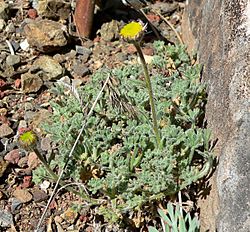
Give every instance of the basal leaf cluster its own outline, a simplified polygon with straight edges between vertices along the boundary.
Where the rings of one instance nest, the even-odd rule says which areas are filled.
[[[175,193],[207,174],[211,164],[212,156],[209,150],[210,133],[205,129],[200,127],[204,114],[205,96],[205,87],[200,82],[200,73],[201,67],[197,65],[192,65],[189,57],[185,52],[185,48],[181,46],[167,46],[160,42],[155,42],[154,46],[156,54],[149,68],[153,73],[151,78],[157,111],[157,117],[160,126],[161,142],[160,147],[157,146],[152,127],[149,99],[143,79],[143,72],[140,65],[129,65],[116,70],[103,69],[94,74],[88,83],[78,90],[82,101],[82,105],[73,95],[61,93],[51,105],[53,109],[52,123],[43,126],[58,145],[58,154],[53,164],[61,166],[65,162],[82,124],[94,101],[108,75],[110,75],[109,81],[90,118],[74,153],[74,157],[70,160],[65,179],[70,178],[74,181],[83,182],[92,198],[103,199],[106,203],[99,207],[99,211],[108,221],[120,220],[127,212],[137,209],[150,202]],[[107,213],[112,209],[116,216]],[[161,70],[167,70],[164,74]]]

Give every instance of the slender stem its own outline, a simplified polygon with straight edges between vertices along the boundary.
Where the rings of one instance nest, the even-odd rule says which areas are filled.
[[[149,97],[151,109],[153,124],[153,128],[156,138],[156,140],[159,147],[160,144],[160,135],[158,126],[157,121],[156,110],[155,108],[154,97],[151,83],[148,68],[145,59],[140,46],[139,42],[135,41],[133,43],[136,48],[138,53],[143,67],[145,78],[146,86],[148,90]]]
[[[46,161],[39,151],[38,149],[34,148],[33,150],[36,154],[40,161],[42,162],[46,169],[56,182],[58,180],[58,176],[55,174]]]

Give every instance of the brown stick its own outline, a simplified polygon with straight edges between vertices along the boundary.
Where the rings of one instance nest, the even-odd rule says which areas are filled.
[[[89,38],[91,33],[92,26],[94,13],[95,0],[77,0],[76,2],[76,6],[74,15],[74,19],[76,27],[80,37]]]

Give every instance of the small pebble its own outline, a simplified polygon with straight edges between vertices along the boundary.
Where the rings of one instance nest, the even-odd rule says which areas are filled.
[[[12,198],[11,208],[11,212],[14,214],[18,213],[22,206],[22,202],[18,199],[16,198]]]
[[[28,167],[32,170],[36,168],[40,163],[40,161],[37,156],[35,152],[30,152],[28,156]]]
[[[38,14],[36,9],[29,9],[27,15],[28,13],[28,17],[32,19],[33,19],[37,18]]]
[[[9,162],[13,164],[17,164],[19,162],[20,158],[20,156],[19,149],[15,149],[11,151],[5,155],[4,159]]]
[[[26,38],[25,40],[20,43],[20,47],[23,51],[27,51],[29,47],[29,44]]]
[[[19,162],[18,160],[18,165],[20,168],[24,168],[27,167],[28,157],[25,156],[25,157],[20,158]]]
[[[0,32],[2,32],[4,28],[6,25],[6,24],[4,19],[0,19]]]
[[[78,213],[72,209],[70,208],[68,208],[61,216],[64,220],[71,224],[73,224],[78,216]]]
[[[43,191],[39,189],[34,189],[34,191],[32,191],[33,199],[35,202],[41,202],[47,199],[48,197],[48,195]]]
[[[29,191],[25,189],[17,189],[13,192],[13,196],[19,200],[20,200],[21,203],[26,203],[32,200],[33,197]]]
[[[20,63],[20,61],[21,61],[19,56],[17,55],[8,55],[6,59],[6,64],[10,66],[14,66]]]
[[[8,227],[12,225],[13,225],[13,215],[11,213],[4,210],[1,210],[0,208],[0,227]]]
[[[51,144],[51,138],[47,137],[43,138],[41,140],[41,149],[44,151],[50,151],[52,149]]]
[[[0,127],[0,138],[1,138],[11,135],[13,132],[12,128],[8,126],[10,125],[6,124],[2,124]]]

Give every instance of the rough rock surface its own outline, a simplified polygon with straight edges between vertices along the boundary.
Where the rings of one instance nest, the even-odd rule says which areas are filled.
[[[49,20],[42,20],[38,21],[35,21],[28,24],[24,27],[24,29],[29,45],[36,47],[39,51],[46,53],[49,53],[59,49],[67,44],[67,38],[65,28],[65,26],[57,22],[56,22]]]
[[[212,129],[214,139],[218,139],[215,152],[218,156],[219,162],[215,174],[211,180],[212,186],[212,190],[207,198],[200,202],[201,209],[202,231],[211,231],[226,232],[231,231],[246,232],[250,231],[250,189],[249,185],[250,181],[250,138],[249,134],[250,128],[250,58],[249,54],[250,48],[250,2],[247,0],[242,0],[230,1],[226,0],[220,1],[213,0],[209,1],[201,0],[203,1],[189,1],[186,11],[186,15],[184,19],[184,34],[188,35],[184,40],[189,41],[189,45],[197,49],[200,63],[204,64],[203,79],[207,83],[208,97],[208,101],[206,115],[208,127]],[[196,43],[189,40],[193,37],[196,39]]]

